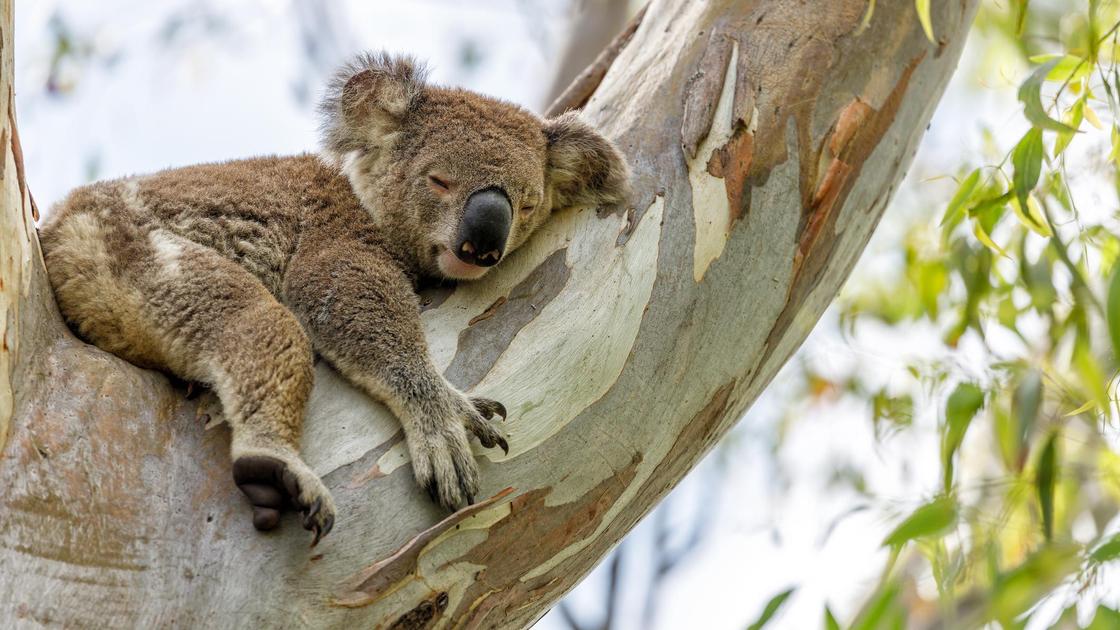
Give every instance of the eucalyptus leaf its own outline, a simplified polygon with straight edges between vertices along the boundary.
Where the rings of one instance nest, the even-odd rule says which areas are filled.
[[[776,595],[768,602],[759,618],[746,629],[748,630],[759,630],[765,626],[777,613],[796,589],[790,588]]]
[[[958,508],[956,500],[949,496],[941,496],[918,508],[905,519],[884,539],[883,546],[900,547],[908,542],[919,538],[934,537],[944,534],[956,523],[958,515]]]
[[[944,488],[946,492],[951,488],[953,479],[953,457],[963,441],[966,432],[972,420],[984,403],[984,392],[977,385],[970,383],[961,383],[956,387],[947,400],[945,416],[946,420],[943,434],[941,454],[944,473]]]
[[[1057,450],[1056,445],[1057,433],[1052,433],[1048,438],[1040,454],[1035,481],[1042,518],[1043,532],[1044,536],[1048,541],[1053,539],[1054,501],[1054,495],[1057,465]]]
[[[1023,210],[1027,209],[1028,197],[1037,184],[1041,171],[1044,149],[1042,139],[1042,130],[1038,128],[1032,128],[1025,134],[1012,151],[1011,158],[1014,169],[1013,180],[1014,188],[1019,207]]]
[[[1041,87],[1047,76],[1061,59],[1055,58],[1036,68],[1021,85],[1018,92],[1018,100],[1024,104],[1024,114],[1034,127],[1060,132],[1075,133],[1075,129],[1050,117],[1043,106],[1041,99]]]
[[[1120,265],[1115,265],[1108,289],[1106,312],[1107,325],[1113,349],[1114,362],[1120,363]]]
[[[926,35],[930,42],[936,43],[933,33],[930,10],[930,0],[915,0],[915,5],[921,25]]]

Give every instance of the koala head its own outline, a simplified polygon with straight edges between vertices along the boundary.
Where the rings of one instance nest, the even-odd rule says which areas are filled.
[[[322,142],[325,155],[343,168],[356,194],[388,239],[403,246],[422,272],[432,276],[454,279],[476,279],[519,246],[557,209],[621,204],[628,191],[628,168],[615,146],[571,112],[546,121],[514,105],[471,92],[427,85],[423,68],[409,58],[380,54],[364,54],[339,71],[320,107],[323,117]]]

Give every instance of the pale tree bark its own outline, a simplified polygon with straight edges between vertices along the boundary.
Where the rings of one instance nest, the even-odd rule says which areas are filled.
[[[508,455],[479,449],[485,500],[453,515],[442,514],[414,484],[397,422],[321,365],[306,427],[305,456],[335,493],[339,517],[333,532],[314,550],[293,517],[274,535],[252,531],[246,503],[230,481],[227,429],[204,429],[191,403],[160,374],[139,369],[74,339],[61,322],[50,297],[21,180],[12,116],[2,117],[3,177],[0,398],[0,618],[22,625],[95,626],[521,627],[531,623],[581,578],[730,428],[802,341],[849,273],[907,167],[962,48],[976,0],[932,2],[936,44],[925,39],[910,0],[880,0],[868,30],[858,31],[866,0],[655,0],[585,107],[585,117],[619,142],[633,165],[635,191],[626,213],[564,212],[486,280],[434,298],[423,314],[433,358],[458,386],[503,401],[510,410]],[[11,108],[11,0],[2,0],[3,82]]]

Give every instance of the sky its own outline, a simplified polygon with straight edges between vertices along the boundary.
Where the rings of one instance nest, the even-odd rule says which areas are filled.
[[[16,15],[16,104],[28,180],[39,207],[44,210],[80,183],[183,165],[257,155],[314,151],[316,139],[315,98],[338,61],[368,47],[407,52],[429,62],[435,82],[463,86],[540,110],[563,37],[564,0],[340,2],[325,17],[292,0],[191,1],[187,0],[37,0],[19,3]],[[698,516],[706,523],[699,544],[668,577],[657,594],[655,629],[700,627],[718,630],[742,628],[755,618],[772,595],[796,585],[795,593],[771,628],[819,628],[826,602],[840,619],[849,618],[876,584],[887,556],[879,545],[898,518],[926,500],[939,484],[937,414],[919,411],[916,430],[884,441],[875,439],[866,408],[855,404],[801,409],[805,417],[790,426],[776,450],[786,398],[794,391],[792,368],[786,368],[719,449],[676,489],[659,515],[683,533]],[[978,144],[982,125],[1009,139],[1024,129],[1013,98],[1018,69],[1008,69],[1005,84],[974,85],[958,73],[937,111],[912,169],[853,276],[874,275],[898,264],[891,248],[917,198],[952,188],[942,176]],[[874,331],[856,344],[837,335],[836,314],[830,310],[790,365],[809,360],[820,370],[841,372],[857,362],[871,379],[889,384],[910,356],[936,353],[933,333]],[[656,521],[647,518],[630,536],[623,565],[620,628],[646,628],[642,616]],[[568,599],[577,616],[591,623],[600,614],[605,571],[597,570]],[[859,462],[874,496],[887,499],[871,503],[831,480],[846,462]],[[552,612],[536,626],[542,630],[559,630],[567,626]],[[60,39],[80,54],[54,62]],[[965,52],[965,66],[976,53],[974,41]]]

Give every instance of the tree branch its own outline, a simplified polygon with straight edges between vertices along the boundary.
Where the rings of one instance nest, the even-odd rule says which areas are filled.
[[[801,343],[853,267],[907,166],[959,55],[977,1],[933,3],[938,45],[929,44],[908,0],[879,1],[871,26],[859,33],[866,0],[707,0],[655,0],[584,106],[582,116],[618,142],[632,163],[634,193],[625,213],[562,212],[482,282],[461,286],[422,312],[432,359],[451,381],[503,402],[509,410],[509,455],[479,450],[485,502],[448,520],[414,483],[397,421],[320,364],[305,427],[303,455],[332,491],[339,511],[334,532],[312,551],[294,518],[269,535],[252,531],[245,502],[231,481],[226,428],[203,429],[195,405],[160,374],[139,369],[73,338],[57,316],[38,250],[28,201],[15,178],[12,117],[1,117],[4,157],[0,255],[0,435],[7,434],[0,461],[0,619],[68,626],[182,626],[433,627],[523,627],[529,625],[581,578],[717,443]],[[0,80],[11,95],[11,0],[0,0]]]
[[[640,9],[616,37],[594,60],[588,67],[584,69],[552,103],[545,112],[546,117],[556,116],[569,110],[582,108],[597,88],[617,57],[630,41],[640,25],[647,9],[648,5]]]

